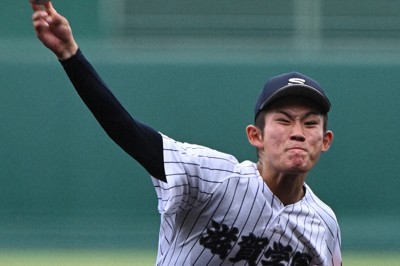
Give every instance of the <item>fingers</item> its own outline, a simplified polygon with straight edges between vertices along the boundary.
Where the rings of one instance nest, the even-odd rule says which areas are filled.
[[[49,12],[46,12],[48,11],[43,8],[46,8],[42,5],[35,4],[31,2],[31,6],[34,12],[32,16],[33,23],[36,29],[39,26],[44,26],[48,27],[51,22],[51,18]],[[48,4],[47,2],[46,6]]]
[[[57,14],[57,12],[54,8],[51,2],[48,2],[43,5],[39,5],[31,3],[31,8],[32,6],[33,11],[37,12],[44,11],[50,16],[53,16]]]
[[[49,4],[48,3],[44,4],[35,4],[34,1],[30,0],[29,1],[30,3],[33,10],[33,11],[37,11],[45,9],[45,5]]]
[[[33,13],[32,18],[34,25],[42,25],[49,26],[50,23],[52,23],[53,19],[45,10],[39,9]]]
[[[50,0],[49,2],[48,2],[44,4],[44,8],[47,12],[48,14],[52,16],[57,14],[57,12],[54,8]]]
[[[33,11],[37,11],[41,10],[41,7],[39,5],[33,4],[31,2],[31,6],[33,10]]]
[[[39,10],[40,11],[36,11],[32,16],[33,24],[34,28],[38,30],[42,28],[46,28],[50,26],[50,23],[52,23],[52,19],[45,11]]]
[[[32,7],[35,11],[32,17],[35,28],[44,27],[56,27],[59,25],[68,25],[68,23],[66,19],[60,15],[56,11],[50,1],[42,6],[38,5],[32,4]]]

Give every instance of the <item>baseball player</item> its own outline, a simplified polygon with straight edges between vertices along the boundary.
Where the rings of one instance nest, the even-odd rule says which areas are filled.
[[[305,182],[307,174],[317,162],[321,154],[329,149],[333,138],[332,132],[327,129],[327,114],[330,109],[330,103],[320,85],[312,79],[299,73],[289,73],[271,78],[266,84],[257,98],[254,113],[254,124],[246,128],[249,143],[257,149],[259,159],[256,163],[248,161],[238,162],[233,156],[202,146],[179,142],[164,135],[131,117],[84,56],[74,39],[68,21],[56,12],[51,3],[46,3],[43,9],[33,3],[33,25],[38,37],[58,58],[79,95],[109,136],[124,150],[144,167],[151,175],[158,198],[158,207],[161,217],[158,252],[156,265],[313,265],[341,266],[340,231],[334,212],[316,196]]]

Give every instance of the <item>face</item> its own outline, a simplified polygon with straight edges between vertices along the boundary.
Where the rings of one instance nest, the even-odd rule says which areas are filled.
[[[323,127],[324,121],[323,117],[307,100],[298,98],[290,98],[284,100],[278,101],[272,105],[265,115],[265,126],[263,132],[258,129],[258,140],[251,144],[258,148],[259,152],[260,161],[267,169],[278,173],[293,174],[300,174],[309,172],[318,160],[322,152],[327,151],[334,136],[331,131],[324,132]]]

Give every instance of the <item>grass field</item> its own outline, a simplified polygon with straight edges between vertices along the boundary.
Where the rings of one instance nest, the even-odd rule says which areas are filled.
[[[48,251],[42,250],[12,250],[4,251],[0,251],[0,266],[129,266],[141,266],[154,265],[156,255],[156,251],[140,250],[129,251],[127,250],[100,250],[90,251],[86,250],[82,251],[74,250],[52,250]]]
[[[0,266],[129,266],[149,266],[154,264],[156,253],[155,251],[142,250],[115,250],[117,251],[103,250],[99,251],[55,250],[48,251],[42,250],[2,250],[0,253]],[[400,253],[390,252],[385,253],[357,252],[348,252],[343,254],[343,265],[348,266],[393,266],[400,265]]]

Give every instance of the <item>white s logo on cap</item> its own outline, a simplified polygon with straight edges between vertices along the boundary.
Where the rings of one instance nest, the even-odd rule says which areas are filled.
[[[304,84],[305,82],[305,80],[300,78],[292,78],[288,80],[288,84],[294,85],[299,84]]]

